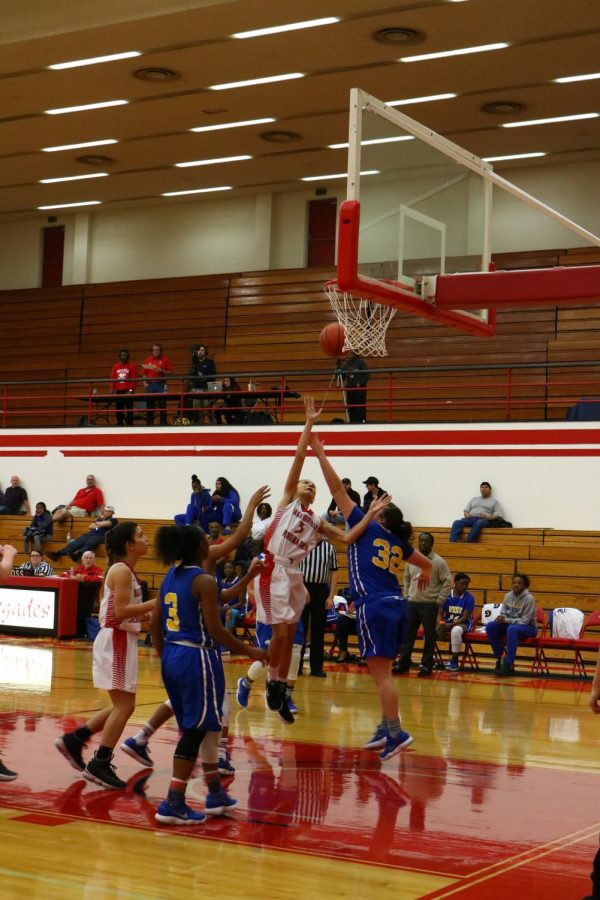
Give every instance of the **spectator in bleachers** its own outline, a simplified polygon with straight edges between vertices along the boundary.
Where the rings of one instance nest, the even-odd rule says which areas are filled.
[[[449,542],[457,542],[464,528],[470,528],[466,541],[473,542],[477,539],[482,529],[495,520],[503,517],[503,511],[498,501],[491,496],[492,490],[489,481],[483,481],[480,486],[480,496],[471,498],[468,502],[464,510],[463,518],[454,521],[451,528]]]
[[[404,595],[408,601],[409,616],[405,642],[402,646],[397,664],[394,668],[395,672],[401,674],[408,672],[411,664],[411,657],[420,624],[423,628],[423,642],[422,657],[418,675],[422,677],[430,676],[433,670],[434,654],[436,638],[436,626],[439,610],[452,590],[452,577],[448,566],[444,559],[433,551],[434,537],[428,532],[422,532],[418,539],[418,550],[432,562],[432,568],[428,584],[425,588],[419,586],[421,570],[407,561],[404,569]]]
[[[163,352],[161,343],[155,342],[152,346],[152,354],[147,357],[142,365],[144,372],[144,385],[146,394],[147,420],[147,425],[152,426],[154,422],[154,409],[158,407],[161,425],[167,426],[166,399],[160,397],[167,389],[167,384],[165,376],[173,372],[173,367],[168,357]]]
[[[204,392],[208,390],[208,383],[215,380],[216,372],[216,366],[214,360],[209,357],[206,345],[200,344],[193,350],[190,369],[189,389],[193,392]],[[210,408],[210,398],[193,398],[192,405],[195,410],[206,409]],[[192,416],[192,420],[196,425],[202,418],[204,413],[195,412]],[[211,416],[208,412],[208,421],[211,422]]]
[[[252,524],[251,535],[252,540],[255,541],[261,540],[264,536],[270,520],[273,514],[271,504],[264,502],[257,507],[255,517]]]
[[[41,553],[43,543],[51,538],[53,533],[53,526],[52,515],[48,511],[45,502],[37,502],[35,509],[35,513],[29,526],[24,529],[24,552],[29,554],[32,547]]]
[[[345,520],[337,507],[336,501],[332,498],[324,518],[327,521],[331,524],[338,525],[345,525]],[[342,483],[350,499],[359,507],[361,506],[360,495],[352,489],[351,480],[348,478],[342,478]]]
[[[530,580],[528,576],[519,572],[512,577],[512,590],[506,594],[498,615],[495,620],[486,624],[486,632],[496,659],[495,674],[510,676],[515,674],[514,663],[519,643],[523,640],[537,636],[537,616],[535,599],[529,590]],[[502,659],[504,638],[506,641],[505,658]]]
[[[229,601],[224,601],[220,607],[222,620],[226,629],[235,634],[236,622],[239,617],[242,613],[246,602],[246,597],[245,590],[243,590]],[[236,574],[234,564],[231,560],[226,560],[222,568],[222,573],[217,574],[217,582],[219,597],[221,597],[222,592],[239,584],[241,580]]]
[[[78,561],[87,550],[93,550],[100,545],[105,543],[108,533],[119,523],[114,514],[114,510],[112,506],[105,505],[95,521],[91,523],[86,533],[68,542],[64,547],[57,551],[48,551],[47,556],[56,562],[63,556],[69,556],[74,562]]]
[[[366,405],[367,401],[367,385],[370,375],[366,362],[356,353],[352,350],[347,359],[343,360],[340,367],[343,380],[348,418],[350,423],[365,423],[367,419]]]
[[[218,522],[223,526],[223,534],[228,535],[231,531],[232,524],[238,522],[241,518],[240,502],[239,493],[224,476],[220,476],[215,483],[215,489],[212,495],[212,508],[209,515],[210,520]]]
[[[54,575],[53,567],[48,563],[44,561],[41,553],[36,550],[31,551],[29,561],[18,567],[12,570],[12,574],[16,576],[39,577],[49,577]]]
[[[451,658],[447,668],[450,673],[459,673],[459,657],[462,646],[464,633],[473,629],[473,614],[475,606],[475,598],[468,590],[470,578],[466,573],[460,572],[454,576],[454,586],[444,604],[440,607],[436,630],[438,638],[443,641],[450,640]]]
[[[363,504],[362,506],[363,512],[367,513],[373,500],[383,495],[384,490],[379,487],[379,480],[374,476],[370,476],[362,483],[368,488],[363,498]]]
[[[129,350],[122,348],[119,352],[119,359],[113,366],[111,372],[111,391],[117,396],[115,401],[117,426],[132,426],[134,401],[131,395],[135,392],[137,385],[138,373],[136,364],[130,360]]]
[[[95,553],[91,550],[87,550],[82,554],[80,563],[68,570],[62,573],[62,577],[67,577],[82,582],[100,584],[104,577],[104,570],[96,565],[96,558]]]
[[[90,516],[98,510],[102,509],[105,505],[104,496],[102,490],[97,487],[96,480],[94,475],[86,475],[86,486],[80,489],[69,503],[65,506],[57,507],[53,513],[53,522],[58,522],[62,521],[68,517],[77,517]]]
[[[24,514],[31,515],[31,512],[27,492],[21,485],[19,476],[13,475],[10,480],[10,485],[4,492],[0,492],[0,515],[17,515]]]
[[[179,526],[186,525],[198,525],[206,532],[208,529],[209,517],[209,513],[212,507],[212,499],[209,489],[203,487],[200,480],[196,474],[192,474],[191,483],[192,492],[190,502],[187,506],[185,514],[176,514],[174,517],[175,524]]]
[[[223,416],[226,423],[232,425],[238,425],[243,423],[245,416],[240,397],[236,392],[241,391],[241,387],[234,376],[224,376],[222,383],[222,394],[216,394],[217,398],[213,404],[214,417],[217,424],[222,424]],[[223,410],[222,415],[220,410]]]

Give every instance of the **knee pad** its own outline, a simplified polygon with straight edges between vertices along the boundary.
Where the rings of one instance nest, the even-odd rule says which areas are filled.
[[[206,733],[196,730],[184,730],[177,745],[174,755],[175,758],[193,762],[197,759],[200,745]]]

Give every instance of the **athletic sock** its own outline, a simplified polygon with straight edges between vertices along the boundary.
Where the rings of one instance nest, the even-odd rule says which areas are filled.
[[[92,734],[91,730],[86,726],[81,726],[72,732],[73,736],[79,741],[84,744],[89,740]]]
[[[274,667],[270,665],[268,667],[268,681],[279,681],[279,667]]]
[[[391,737],[396,737],[400,734],[401,728],[399,717],[392,719],[386,719],[385,722],[386,727]]]
[[[187,786],[187,781],[173,777],[170,782],[167,797],[167,802],[173,807],[185,802],[185,797]]]
[[[134,739],[137,743],[145,746],[149,741],[150,737],[154,734],[155,730],[153,726],[148,723],[146,723],[139,732],[134,735]]]
[[[222,784],[219,775],[211,772],[210,774],[206,776],[206,782],[209,794],[219,794],[222,788]]]

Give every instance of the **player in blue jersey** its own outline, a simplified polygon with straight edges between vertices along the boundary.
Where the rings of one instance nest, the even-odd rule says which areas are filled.
[[[391,498],[385,495],[373,503],[378,505],[377,512],[362,534],[348,547],[348,568],[352,599],[355,605],[360,652],[378,689],[382,714],[382,719],[372,738],[364,747],[368,749],[381,749],[380,759],[387,760],[412,743],[413,739],[400,725],[398,699],[391,668],[403,639],[407,619],[406,602],[400,589],[401,560],[408,559],[422,570],[421,583],[426,586],[431,568],[430,561],[408,543],[412,533],[410,523],[404,521],[401,511],[390,502]],[[364,514],[348,495],[339,477],[328,460],[318,435],[312,434],[311,445],[318,459],[325,479],[338,508],[351,529],[364,518]]]
[[[223,627],[220,617],[215,579],[200,567],[208,552],[208,544],[204,532],[196,526],[173,526],[160,527],[155,538],[158,555],[164,565],[172,565],[161,585],[160,600],[152,614],[152,634],[154,646],[161,657],[162,676],[181,734],[174,754],[173,775],[167,797],[158,807],[155,818],[160,824],[179,825],[196,824],[204,820],[205,815],[191,809],[185,802],[186,787],[200,751],[208,789],[205,809],[206,815],[220,815],[237,805],[221,784],[218,769],[219,738],[222,728],[222,710],[225,691],[225,677],[219,649],[220,644],[256,660],[267,661],[268,655],[265,650],[246,646]]]
[[[473,629],[473,616],[475,605],[475,597],[467,590],[471,579],[466,573],[460,572],[454,576],[454,587],[443,605],[439,610],[436,631],[439,640],[450,640],[451,659],[447,666],[449,674],[457,674],[459,670],[459,657],[462,646],[464,633]]]

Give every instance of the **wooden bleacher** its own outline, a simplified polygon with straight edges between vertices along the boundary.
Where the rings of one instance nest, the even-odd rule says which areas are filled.
[[[301,390],[307,385],[293,373],[311,369],[323,375],[310,382],[313,390],[321,391],[329,380],[333,361],[322,354],[317,340],[322,327],[334,318],[321,287],[334,273],[327,269],[301,269],[148,280],[0,292],[0,312],[4,336],[0,380],[63,378],[107,379],[120,347],[127,347],[136,363],[148,356],[153,342],[159,340],[182,378],[189,370],[191,344],[206,343],[215,358],[219,374],[264,371],[263,387],[277,383],[277,374],[286,371],[290,389]],[[550,400],[549,418],[563,419],[568,407],[577,397],[593,393],[594,382],[600,380],[594,367],[600,345],[600,306],[500,311],[496,337],[483,340],[398,312],[388,331],[388,357],[369,362],[374,373],[369,386],[370,420],[386,419],[387,377],[377,378],[376,369],[387,366],[533,364],[535,368],[513,374],[512,398],[528,402],[510,412],[510,419],[540,420],[547,416],[546,401]],[[394,379],[394,421],[431,421],[442,417],[424,406],[414,410],[410,401],[438,403],[443,395],[445,421],[505,420],[505,373],[483,369],[474,373],[409,375]],[[9,398],[17,394],[21,414],[10,419],[9,427],[64,424],[64,401],[55,388],[9,390]],[[501,254],[494,258],[499,268],[522,268],[600,262],[600,252],[551,250],[532,253]],[[546,361],[590,362],[590,369],[573,369],[571,379],[588,379],[589,386],[565,385],[566,372],[551,374],[546,392]],[[69,386],[67,425],[75,425],[86,410],[76,395],[88,393],[86,384]],[[300,420],[302,413],[292,411],[285,421]],[[477,386],[477,406],[474,401],[473,385]]]

